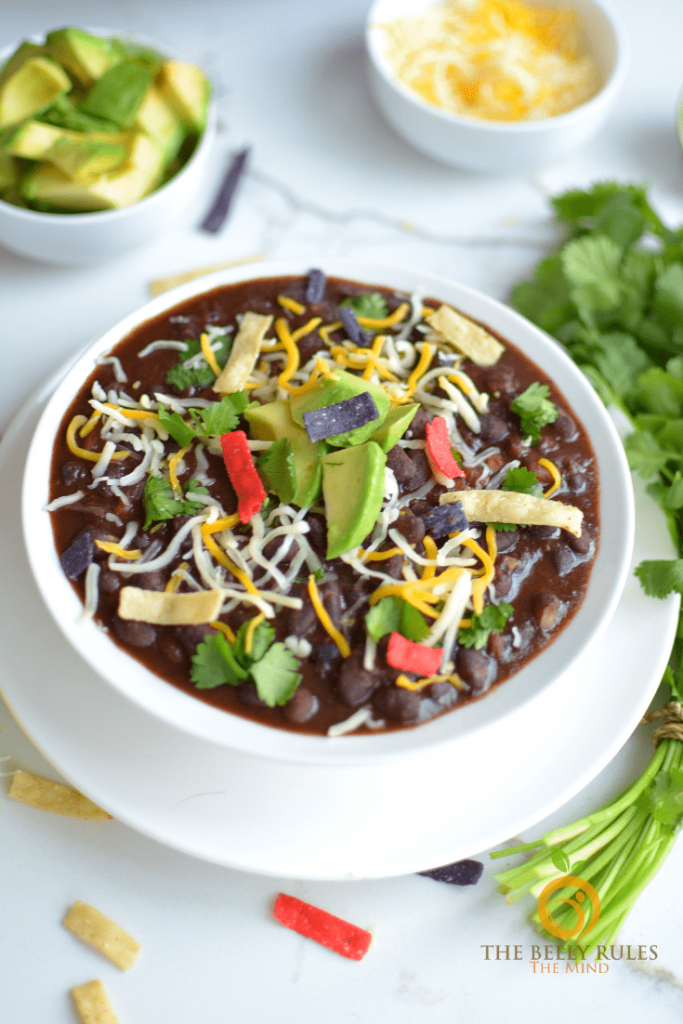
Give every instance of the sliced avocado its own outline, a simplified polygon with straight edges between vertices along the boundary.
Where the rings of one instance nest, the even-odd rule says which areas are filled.
[[[304,426],[303,413],[352,398],[363,392],[368,392],[375,402],[379,413],[379,418],[346,432],[327,438],[327,443],[334,447],[346,447],[359,444],[369,439],[382,424],[391,404],[389,396],[382,386],[364,380],[360,377],[335,367],[335,375],[340,379],[336,381],[323,377],[317,379],[315,387],[305,395],[298,398],[294,396],[290,401],[291,416],[298,425]]]
[[[51,54],[82,84],[88,86],[122,58],[123,52],[119,40],[94,36],[78,28],[69,27],[47,33],[46,39],[47,46]]]
[[[205,129],[210,93],[210,84],[199,67],[183,62],[168,60],[162,66],[158,80],[162,94],[180,119],[182,124],[191,131],[199,133]]]
[[[417,403],[397,406],[387,412],[383,423],[373,434],[371,439],[378,443],[385,452],[389,452],[396,444],[408,429],[419,406]]]
[[[110,132],[117,133],[121,131],[120,127],[112,122],[83,113],[75,106],[71,95],[64,95],[59,97],[44,111],[37,118],[38,120],[74,131],[83,132]]]
[[[26,41],[21,44],[4,65],[0,71],[0,85],[13,74],[28,60],[35,57],[48,55],[47,47]]]
[[[327,523],[327,559],[335,558],[359,546],[375,525],[383,504],[386,456],[381,447],[373,440],[361,444],[331,452],[322,458],[322,487]]]
[[[90,182],[75,180],[58,168],[46,163],[41,163],[24,178],[22,193],[30,203],[66,211],[82,212],[121,208],[132,204],[145,196],[158,185],[163,169],[163,155],[157,144],[141,131],[133,136],[128,162],[122,171],[109,172]]]
[[[176,157],[185,138],[186,132],[180,121],[166,101],[162,97],[158,89],[153,84],[147,91],[135,119],[135,127],[142,129],[159,143],[164,153],[166,163],[170,164]]]
[[[19,170],[15,158],[8,154],[0,152],[0,194],[4,199],[5,194],[16,189],[19,181]]]
[[[104,133],[84,133],[74,132],[38,121],[27,121],[16,128],[10,129],[0,137],[0,150],[17,157],[35,160],[45,160],[59,168],[67,174],[79,180],[94,177],[122,166],[127,159],[131,140],[125,133],[114,134]]]
[[[0,137],[0,150],[13,156],[36,160],[43,159],[51,147],[60,136],[60,129],[48,124],[32,120],[28,120],[13,128],[6,130]]]
[[[37,56],[27,60],[0,85],[0,128],[16,124],[44,110],[52,104],[56,97],[65,93],[71,89],[71,82],[65,71],[55,62],[45,56]]]
[[[84,113],[111,121],[123,128],[132,126],[153,78],[153,74],[151,70],[134,60],[124,60],[113,66],[94,82],[80,106],[80,110]]]
[[[250,424],[250,434],[254,439],[272,441],[284,438],[291,440],[297,485],[293,503],[302,508],[311,505],[319,496],[321,492],[322,475],[321,458],[329,450],[325,442],[311,443],[305,429],[294,422],[290,416],[288,400],[277,400],[245,411],[244,416]]]

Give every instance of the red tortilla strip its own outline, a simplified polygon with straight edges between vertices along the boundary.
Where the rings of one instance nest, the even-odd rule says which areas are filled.
[[[274,910],[275,917],[280,923],[304,936],[314,940],[345,957],[355,960],[361,960],[367,952],[373,937],[370,932],[343,920],[321,909],[286,894],[279,893]]]

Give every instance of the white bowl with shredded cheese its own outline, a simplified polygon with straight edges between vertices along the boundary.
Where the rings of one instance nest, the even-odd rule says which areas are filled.
[[[556,342],[505,305],[465,286],[422,271],[339,258],[285,260],[231,268],[172,289],[124,318],[85,350],[70,365],[46,405],[31,442],[23,483],[23,529],[29,560],[37,585],[51,616],[81,658],[95,671],[103,686],[111,686],[131,704],[182,732],[246,755],[289,763],[343,766],[390,762],[443,748],[525,712],[537,697],[568,675],[577,662],[602,635],[617,606],[628,574],[634,535],[633,493],[623,448],[610,418],[587,380]],[[413,728],[370,735],[310,735],[269,727],[213,707],[168,683],[116,645],[94,619],[83,614],[83,604],[62,569],[55,546],[48,504],[53,444],[65,411],[90,373],[120,341],[141,324],[202,293],[237,282],[307,274],[312,266],[321,267],[326,275],[390,288],[420,300],[431,295],[453,306],[516,346],[553,380],[560,381],[565,400],[587,430],[599,468],[601,533],[588,588],[580,608],[555,640],[509,680],[479,700]]]
[[[629,40],[615,12],[601,0],[375,0],[368,14],[366,26],[370,89],[383,116],[404,140],[435,159],[465,170],[497,174],[529,171],[562,158],[587,143],[603,123],[623,83],[629,64]]]

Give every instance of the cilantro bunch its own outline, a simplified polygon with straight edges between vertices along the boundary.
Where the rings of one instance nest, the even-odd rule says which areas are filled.
[[[645,186],[606,182],[585,191],[573,190],[552,200],[557,220],[566,227],[567,237],[558,250],[538,264],[533,279],[516,286],[512,301],[519,311],[561,341],[606,404],[619,407],[634,427],[624,443],[630,466],[648,481],[647,489],[664,511],[678,558],[644,561],[635,571],[646,593],[656,598],[683,592],[683,228],[667,228],[650,204]],[[548,833],[535,842],[490,854],[496,857],[538,849],[527,863],[496,875],[509,903],[529,893],[537,896],[550,878],[570,871],[593,884],[601,899],[600,919],[585,944],[580,936],[567,942],[582,957],[598,944],[610,944],[640,893],[659,869],[683,824],[683,741],[670,737],[661,742],[644,774],[621,794],[580,821]],[[683,616],[664,678],[677,702],[683,698]],[[554,913],[555,922],[571,931],[577,918],[567,902]],[[549,938],[535,913],[530,920]]]
[[[294,694],[301,680],[298,659],[282,642],[274,643],[275,629],[263,621],[254,629],[250,650],[246,651],[245,642],[248,622],[241,626],[233,643],[220,631],[206,636],[193,657],[190,677],[197,689],[212,689],[225,684],[236,686],[251,679],[255,685],[259,698],[270,707],[286,704]]]

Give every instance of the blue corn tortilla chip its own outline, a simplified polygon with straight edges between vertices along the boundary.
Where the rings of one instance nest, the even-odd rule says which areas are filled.
[[[304,424],[310,440],[314,442],[345,433],[362,426],[371,421],[379,419],[379,412],[376,404],[369,392],[362,392],[358,395],[336,403],[303,413]]]
[[[305,294],[305,300],[307,303],[314,304],[321,302],[324,297],[326,285],[326,278],[324,272],[317,268],[313,268],[309,273],[306,285]]]
[[[201,228],[208,233],[217,233],[223,225],[228,215],[232,201],[245,168],[250,149],[246,148],[233,157],[221,182],[215,198],[210,208],[201,224]]]
[[[85,530],[80,533],[62,555],[60,561],[64,572],[69,579],[75,580],[86,570],[93,560],[95,552],[95,545],[89,530]]]
[[[436,539],[467,529],[470,524],[464,513],[461,502],[456,501],[447,505],[436,507],[432,511],[421,517],[427,532],[432,538]],[[448,515],[443,514],[446,509],[450,510]]]
[[[466,859],[454,863],[430,870],[417,873],[444,883],[463,886],[477,884],[484,870],[484,864],[476,860]]]
[[[355,314],[349,307],[339,307],[337,312],[342,322],[344,328],[350,341],[360,346],[366,346],[371,339],[371,335],[364,331],[359,324]]]

